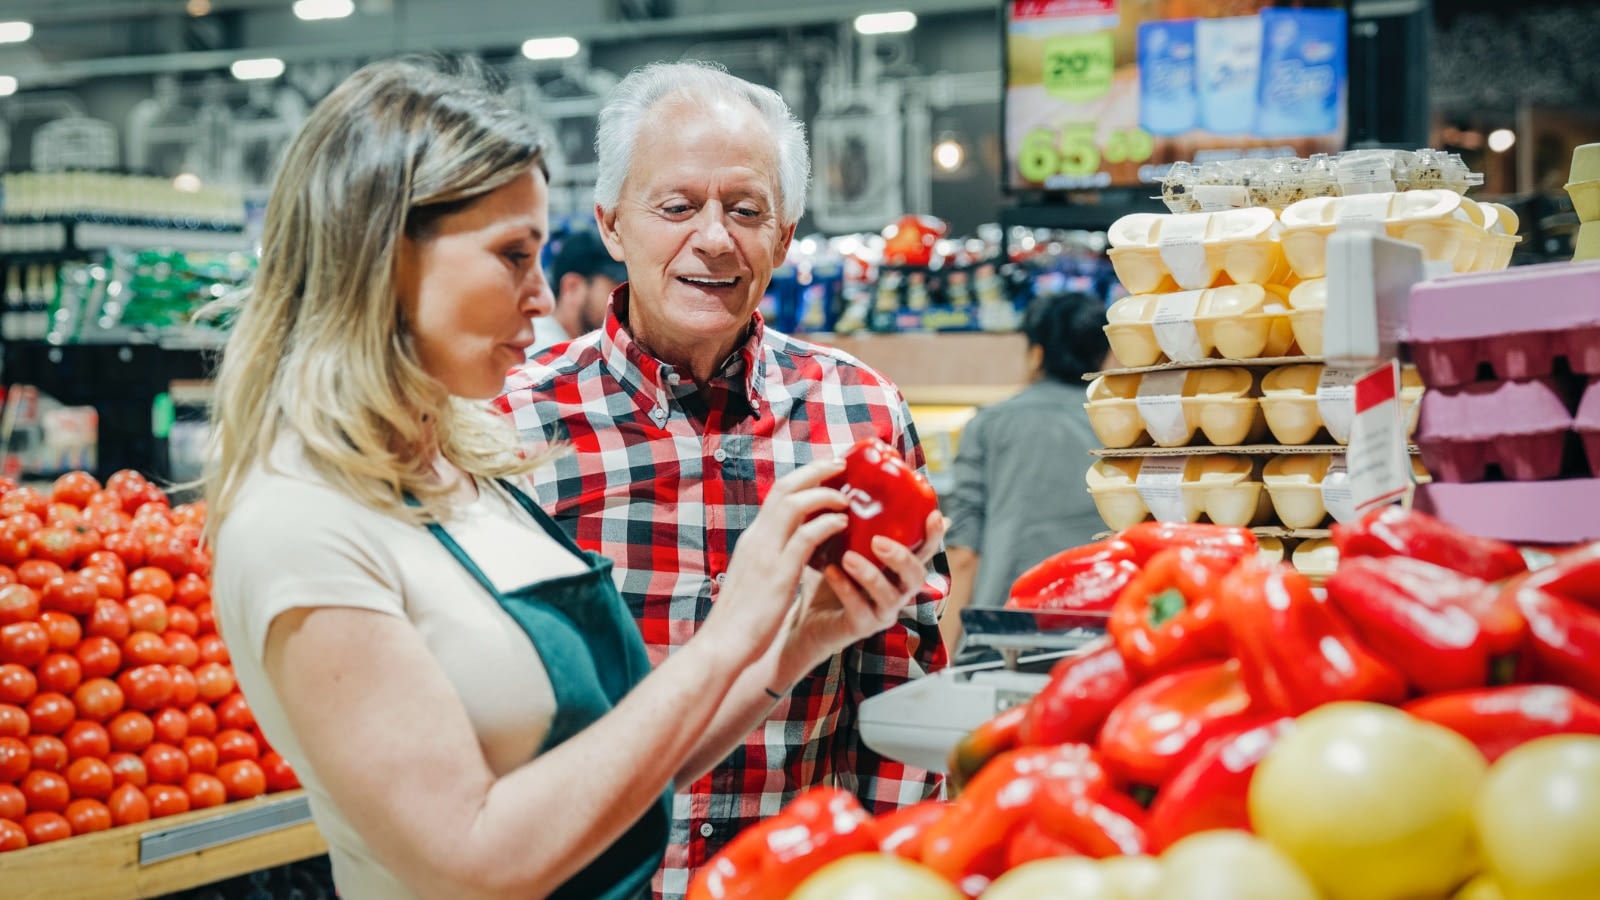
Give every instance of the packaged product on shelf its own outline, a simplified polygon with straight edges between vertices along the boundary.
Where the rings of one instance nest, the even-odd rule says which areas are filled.
[[[1266,433],[1259,403],[1253,395],[1256,381],[1248,369],[1217,367],[1154,373],[1099,376],[1087,387],[1085,409],[1096,437],[1108,448],[1119,449],[1151,443],[1161,447],[1187,446],[1198,429],[1213,446],[1229,446],[1256,442]]]

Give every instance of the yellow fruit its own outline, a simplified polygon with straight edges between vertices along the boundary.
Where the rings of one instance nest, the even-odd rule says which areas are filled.
[[[1189,835],[1171,846],[1161,855],[1161,877],[1149,900],[1320,900],[1310,879],[1289,858],[1269,844],[1240,830],[1216,830]]]
[[[1376,704],[1345,702],[1326,705],[1303,715],[1258,766],[1250,787],[1249,808],[1254,832],[1284,852],[1306,872],[1330,900],[1403,900],[1446,896],[1475,871],[1470,811],[1488,764],[1469,741],[1448,729],[1412,718],[1396,708]]]
[[[790,896],[788,900],[965,900],[964,895],[938,875],[923,866],[889,854],[865,853],[845,857],[824,867],[805,880]]]
[[[1082,857],[1064,857],[1038,860],[1024,864],[1004,874],[983,892],[981,900],[1126,900],[1120,893],[1114,892],[1105,874],[1094,860]]]
[[[1561,735],[1532,740],[1501,757],[1490,770],[1476,802],[1475,820],[1486,867],[1500,887],[1506,900],[1595,900],[1600,897],[1600,737],[1585,735]]]
[[[1480,875],[1465,886],[1453,896],[1451,900],[1507,900],[1497,884],[1487,875]]]

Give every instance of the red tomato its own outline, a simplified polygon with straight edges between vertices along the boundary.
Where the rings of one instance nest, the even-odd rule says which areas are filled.
[[[50,579],[63,574],[63,568],[57,563],[48,560],[33,558],[25,561],[17,566],[16,571],[19,582],[39,592]]]
[[[188,775],[183,784],[184,792],[189,796],[191,809],[202,809],[221,805],[227,801],[226,790],[221,780],[213,774],[195,772]]]
[[[230,695],[235,690],[235,680],[231,669],[224,664],[216,662],[206,662],[194,669],[199,699],[213,704]]]
[[[58,526],[46,526],[33,535],[31,553],[34,561],[44,561],[57,566],[58,570],[72,567],[81,555],[76,535],[71,529]]]
[[[80,571],[91,569],[113,572],[118,576],[119,580],[125,578],[127,571],[126,566],[122,558],[111,550],[103,549],[89,553],[81,563]],[[117,527],[106,533],[126,530],[122,527]]]
[[[67,748],[69,760],[76,760],[86,757],[105,758],[110,752],[109,733],[103,725],[95,722],[79,720],[68,727],[61,737]]]
[[[70,695],[82,683],[82,670],[81,665],[72,653],[58,652],[50,655],[37,666],[35,670],[42,691]]]
[[[191,609],[174,605],[168,605],[168,634],[177,633],[184,635],[193,641],[198,637],[200,626],[198,615]],[[195,653],[198,657],[198,647]]]
[[[176,746],[181,744],[187,736],[189,722],[186,714],[180,709],[169,706],[160,710],[152,719],[157,741]]]
[[[134,631],[148,631],[159,635],[167,630],[168,624],[167,604],[163,599],[148,593],[138,592],[129,597],[126,602],[131,624]]]
[[[203,636],[216,633],[216,628],[212,601],[205,601],[196,607],[195,611],[200,624],[199,634]]]
[[[53,692],[40,692],[26,707],[30,722],[30,733],[35,734],[60,735],[76,718],[76,710],[71,700],[64,694]]]
[[[99,598],[121,601],[125,595],[125,583],[122,575],[107,568],[86,567],[80,569],[80,573],[87,577],[94,587]]]
[[[84,509],[84,522],[104,540],[111,535],[125,533],[131,526],[131,518],[119,508],[92,505]],[[119,574],[126,575],[121,558],[115,552],[105,549],[103,544],[96,552],[102,551],[117,559],[117,570]],[[91,565],[87,557],[79,566],[87,567]]]
[[[7,491],[0,498],[0,514],[7,515],[22,513],[30,513],[41,518],[48,510],[49,498],[32,486],[21,486]]]
[[[131,594],[150,594],[165,602],[173,598],[175,586],[172,576],[164,569],[151,566],[145,566],[133,570],[127,577],[127,587]]]
[[[72,526],[75,542],[76,555],[80,562],[90,554],[103,548],[103,539],[98,531],[91,527],[86,521]]]
[[[173,690],[172,675],[165,666],[152,664],[126,670],[117,679],[118,686],[122,688],[128,707],[143,711],[153,710],[171,703]]]
[[[16,566],[29,558],[32,544],[32,530],[26,520],[14,516],[0,519],[0,563],[9,567]],[[16,578],[20,582],[20,574]]]
[[[149,801],[152,819],[188,812],[191,808],[188,796],[180,786],[157,783],[144,788],[145,794]]]
[[[174,664],[167,667],[173,678],[173,686],[172,705],[186,708],[196,701],[198,694],[197,682],[191,669],[183,665]]]
[[[130,784],[141,789],[149,783],[147,770],[141,757],[137,754],[126,752],[114,752],[109,754],[106,760],[112,771],[115,785]]]
[[[22,825],[5,817],[0,817],[0,853],[26,848],[28,844],[26,832]]]
[[[20,665],[12,663],[0,665],[0,704],[24,705],[37,693],[38,684],[37,679],[31,670]]]
[[[68,504],[51,502],[44,518],[46,526],[65,527],[72,528],[82,523],[85,517],[81,508]]]
[[[12,783],[20,779],[31,769],[32,755],[25,741],[14,737],[0,737],[0,784]]]
[[[219,733],[215,739],[218,763],[223,764],[239,760],[258,760],[260,755],[259,745],[255,738],[245,731],[236,729],[228,729]]]
[[[197,640],[201,661],[205,663],[219,663],[226,664],[231,662],[231,656],[221,636],[214,633],[201,635]]]
[[[109,797],[115,787],[112,769],[103,759],[86,757],[73,761],[69,766],[66,773],[66,780],[73,796],[103,800]]]
[[[134,631],[122,644],[122,653],[127,666],[153,665],[164,665],[169,661],[170,652],[164,640],[156,633],[148,631]]]
[[[164,640],[168,647],[169,652],[168,656],[169,664],[187,667],[196,665],[199,660],[199,652],[197,643],[190,635],[176,630],[169,630],[163,636]],[[187,610],[179,609],[174,612],[190,612]]]
[[[264,754],[259,763],[263,771],[267,792],[275,792],[295,789],[301,786],[297,777],[289,763],[277,751],[271,751]]]
[[[74,615],[88,615],[93,612],[99,595],[94,585],[90,580],[75,572],[65,572],[48,580],[42,588],[41,608],[57,610]]]
[[[5,819],[13,821],[20,821],[27,812],[26,799],[21,790],[14,784],[0,783],[0,819]]]
[[[130,783],[124,783],[117,787],[110,796],[108,803],[114,825],[118,826],[147,821],[151,818],[151,809],[148,799],[141,788]]]
[[[189,572],[175,582],[173,603],[179,606],[192,609],[202,603],[210,600],[210,586],[205,578],[195,573]]]
[[[76,648],[83,636],[82,626],[75,616],[59,611],[52,610],[40,613],[38,621],[45,629],[52,650],[70,652]]]
[[[104,723],[123,710],[125,702],[123,691],[114,681],[103,677],[96,677],[83,682],[74,693],[73,699],[79,715],[82,719],[94,722]]]
[[[31,728],[30,719],[25,709],[21,706],[4,703],[0,703],[0,737],[16,737],[21,738],[29,735]]]
[[[25,775],[19,785],[27,801],[29,810],[36,812],[44,811],[55,812],[63,812],[71,798],[70,787],[65,777],[58,772],[38,769],[34,769]]]
[[[112,816],[107,806],[98,799],[83,798],[72,801],[64,814],[74,835],[78,835],[107,830],[112,827]]]
[[[97,678],[110,676],[120,671],[122,660],[122,651],[116,642],[106,636],[91,636],[83,640],[77,648],[75,654],[86,678]]]
[[[68,750],[63,740],[54,735],[32,734],[26,738],[32,758],[33,769],[57,772],[64,771],[70,759]]]
[[[164,743],[152,743],[143,752],[141,756],[152,783],[174,785],[181,784],[188,773],[188,758],[178,747]]]
[[[34,621],[38,616],[41,608],[40,595],[33,589],[21,583],[7,583],[0,587],[0,626],[9,625],[13,623]]]
[[[141,712],[129,711],[118,714],[112,719],[108,727],[112,745],[115,750],[126,752],[139,752],[146,748],[154,739],[154,726],[148,716]]]
[[[209,737],[215,735],[218,729],[218,722],[213,708],[205,702],[197,702],[190,705],[186,712],[189,719],[189,734],[194,736]],[[24,726],[26,721],[24,716]]]
[[[103,542],[104,549],[113,553],[121,559],[125,569],[136,569],[143,565],[145,556],[143,544],[128,531],[116,531],[105,535]]]
[[[19,583],[15,571],[8,565],[0,565],[0,585]]]
[[[148,542],[146,546],[146,557],[147,565],[164,570],[176,579],[190,572],[193,564],[193,549],[187,541],[174,532],[168,532],[162,537]]]
[[[43,660],[49,651],[49,641],[48,634],[39,622],[18,622],[0,627],[0,663],[14,663],[31,668]]]
[[[64,839],[72,836],[71,826],[66,818],[57,811],[33,812],[24,818],[21,824],[30,846],[38,845]]]
[[[225,729],[250,730],[255,724],[254,716],[242,694],[236,691],[215,706],[219,725]]]
[[[80,509],[86,506],[93,495],[102,488],[100,484],[89,472],[73,471],[61,476],[53,483],[50,498],[53,502],[69,504]]]
[[[96,602],[93,610],[86,623],[86,633],[91,636],[103,636],[120,643],[126,640],[132,632],[131,617],[125,605],[116,598],[100,597]]]
[[[137,509],[142,504],[146,488],[150,484],[143,474],[131,469],[122,469],[112,474],[106,481],[105,490],[116,496],[130,513]],[[129,506],[129,500],[138,501]]]
[[[237,760],[219,765],[216,776],[223,781],[229,800],[238,800],[247,799],[261,795],[266,789],[264,774],[258,763],[252,760]]]
[[[219,762],[219,753],[216,744],[207,737],[189,736],[182,741],[181,748],[189,760],[189,770],[193,773],[213,774]]]

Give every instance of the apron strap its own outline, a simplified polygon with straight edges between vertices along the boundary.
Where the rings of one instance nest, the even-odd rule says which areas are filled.
[[[581,559],[587,559],[588,556],[576,543],[567,532],[558,525],[539,505],[533,498],[506,479],[496,479],[497,483],[508,492],[514,501],[549,535]]]

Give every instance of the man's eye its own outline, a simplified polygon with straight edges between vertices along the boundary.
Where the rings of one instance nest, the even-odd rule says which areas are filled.
[[[663,207],[663,212],[672,215],[681,215],[686,214],[692,211],[692,207],[686,204],[674,204]]]

